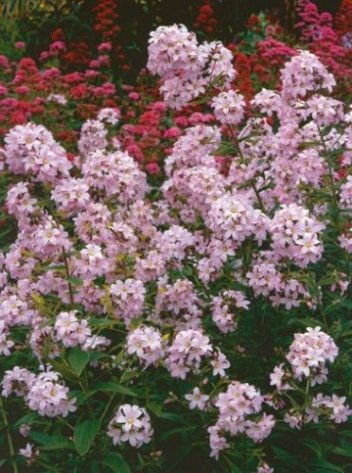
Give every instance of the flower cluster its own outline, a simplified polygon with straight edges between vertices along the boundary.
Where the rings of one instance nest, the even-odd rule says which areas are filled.
[[[219,416],[216,424],[208,428],[208,432],[210,436],[211,455],[217,458],[221,451],[229,447],[229,445],[226,439],[226,434],[233,436],[244,433],[255,442],[261,442],[270,434],[275,424],[273,415],[265,415],[259,416],[263,402],[263,398],[260,393],[252,386],[247,383],[242,383],[235,381],[230,384],[225,392],[219,394],[215,404],[219,411]]]
[[[225,333],[235,330],[237,327],[237,320],[239,309],[248,310],[250,302],[246,298],[242,292],[238,291],[229,290],[224,292],[219,296],[214,297],[212,303],[213,306],[212,311],[212,317],[214,322],[221,331]]]
[[[145,290],[142,281],[131,279],[127,279],[124,281],[116,281],[110,288],[110,293],[113,303],[116,308],[113,314],[117,317],[121,317],[126,321],[126,325],[132,319],[142,315],[144,306],[144,298]]]
[[[67,432],[73,425],[75,449],[79,450],[79,426],[87,410],[91,428],[106,428],[114,446],[144,448],[130,458],[158,468],[169,454],[164,442],[169,434],[159,436],[159,431],[191,415],[190,428],[170,427],[179,441],[190,443],[191,436],[209,433],[210,455],[222,465],[221,452],[229,448],[239,456],[242,440],[253,454],[250,471],[270,472],[263,447],[255,447],[272,433],[278,420],[296,428],[308,422],[346,422],[351,413],[347,391],[333,369],[327,382],[328,365],[348,349],[351,233],[351,181],[352,117],[344,103],[324,94],[332,89],[335,79],[315,54],[296,50],[282,68],[279,90],[263,89],[245,104],[242,95],[229,87],[234,76],[231,53],[219,43],[200,43],[184,26],[160,27],[151,35],[149,69],[162,78],[161,91],[176,95],[152,102],[137,115],[128,115],[123,105],[118,110],[114,101],[102,103],[87,116],[68,153],[45,127],[31,122],[13,127],[6,135],[0,159],[9,183],[5,191],[5,210],[17,224],[10,233],[12,240],[0,255],[0,349],[4,362],[3,395],[8,403],[17,402],[24,415],[30,410],[46,418],[46,432]],[[145,174],[142,164],[144,153],[149,165],[156,164],[154,149],[165,158],[163,167]],[[68,102],[52,95],[45,106],[66,108],[73,96],[65,88]],[[199,113],[188,102],[204,92],[205,107]],[[162,124],[168,120],[167,104],[180,109],[165,131]],[[36,447],[29,445],[21,453],[29,461],[37,461]],[[66,84],[83,85],[80,74],[65,74]],[[93,442],[97,451],[108,443],[100,433]],[[126,90],[137,105],[141,98],[133,87]],[[147,454],[154,433],[159,450]],[[339,370],[348,372],[348,362],[342,356]],[[71,416],[63,428],[54,418]],[[128,397],[137,398],[139,405],[126,404]],[[36,417],[20,421],[25,424],[37,423]],[[303,324],[309,327],[304,333],[296,333]],[[12,399],[11,395],[22,397],[24,404]],[[102,54],[111,47],[103,43]],[[82,101],[86,93],[76,90]],[[187,103],[187,113],[180,110]]]
[[[119,407],[114,416],[109,423],[108,430],[108,434],[112,439],[114,445],[121,445],[121,443],[127,442],[132,446],[137,448],[144,444],[150,443],[153,431],[150,421],[150,417],[144,408],[134,405],[124,404]]]
[[[60,179],[69,177],[69,171],[72,166],[66,155],[65,151],[54,139],[51,133],[41,125],[35,125],[33,122],[23,126],[19,125],[12,129],[5,139],[5,158],[10,170],[16,174],[32,173],[39,182],[48,183],[55,183]]]
[[[160,89],[167,104],[175,109],[179,109],[194,99],[203,94],[212,82],[220,80],[227,88],[236,75],[232,65],[232,53],[219,42],[206,42],[199,44],[194,33],[189,32],[184,25],[174,25],[169,27],[161,26],[151,34],[148,51],[149,55],[147,67],[151,73],[160,76],[163,83]]]
[[[159,331],[150,327],[144,327],[142,326],[130,332],[127,338],[127,352],[129,355],[136,354],[141,363],[147,367],[152,364],[156,364],[159,360],[163,358],[164,352],[163,345],[164,345],[161,334]]]
[[[212,0],[203,0],[201,5],[199,7],[197,12],[197,16],[195,20],[193,26],[195,30],[200,29],[205,31],[209,36],[215,32],[218,22],[216,18],[214,13],[214,9],[212,5]]]
[[[333,340],[328,335],[321,331],[320,327],[313,328],[308,328],[306,333],[302,334],[295,334],[295,338],[289,349],[287,359],[291,365],[294,376],[298,379],[302,379],[302,377],[312,377],[313,381],[321,376],[326,372],[325,366],[328,361],[332,363],[335,359],[338,353],[338,349]]]
[[[6,371],[2,384],[3,388],[2,395],[6,397],[13,393],[23,398],[30,409],[37,412],[40,416],[55,417],[59,416],[66,417],[70,412],[74,412],[77,409],[76,404],[76,398],[69,398],[69,389],[63,384],[59,382],[60,376],[59,374],[49,370],[36,375],[23,368],[16,366],[13,370]]]
[[[244,110],[245,104],[243,96],[239,94],[232,90],[225,92],[223,92],[216,96],[212,101],[212,106],[216,119],[222,124],[234,125],[235,126],[239,124],[242,120],[244,116]]]
[[[320,385],[326,382],[328,378],[328,370],[326,366],[328,362],[333,363],[338,355],[338,349],[332,338],[325,333],[321,331],[320,326],[315,328],[308,328],[305,333],[299,333],[295,334],[293,342],[286,357],[290,367],[286,368],[283,363],[275,367],[270,376],[270,382],[277,390],[280,395],[287,390],[295,392],[295,382],[307,381],[309,387]],[[284,420],[292,428],[301,428],[302,424],[311,422],[318,423],[322,418],[337,423],[345,422],[352,413],[352,410],[346,402],[346,398],[333,394],[331,396],[320,393],[306,400],[300,412],[296,404],[284,414]]]
[[[291,368],[293,377],[300,381],[304,378],[309,378],[312,385],[316,384],[320,384],[326,381],[328,372],[326,365],[328,361],[332,363],[338,355],[338,349],[331,337],[321,331],[320,327],[315,328],[308,328],[306,333],[302,334],[295,334],[294,342],[290,346],[287,358]],[[271,384],[275,386],[279,391],[291,389],[290,383],[286,382],[290,379],[290,375],[283,367],[283,363],[280,366],[276,367],[271,375]]]
[[[208,337],[204,335],[200,332],[195,330],[190,329],[188,330],[180,331],[176,336],[171,346],[169,347],[165,361],[167,367],[170,372],[171,376],[178,378],[185,379],[189,372],[195,372],[199,371],[203,358],[211,356],[213,350]]]
[[[291,203],[277,212],[274,217],[270,226],[270,230],[273,242],[272,247],[278,258],[289,258],[295,261],[297,265],[305,267],[310,263],[318,261],[321,257],[322,253],[322,245],[318,237],[319,233],[325,226],[310,216],[308,210]]]
[[[83,320],[79,321],[74,311],[69,312],[62,312],[58,314],[54,326],[56,338],[57,340],[62,342],[65,347],[83,346],[91,335],[91,331],[88,325],[87,320]]]

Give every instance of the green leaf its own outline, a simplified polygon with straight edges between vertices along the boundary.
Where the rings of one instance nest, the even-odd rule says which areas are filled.
[[[113,472],[118,473],[131,473],[130,467],[129,466],[120,454],[114,453],[109,453],[109,454],[105,456],[103,463],[110,468]]]
[[[169,421],[178,423],[183,424],[188,424],[190,423],[186,420],[185,420],[184,416],[175,413],[169,412],[161,412],[158,416],[158,417]]]
[[[347,457],[352,457],[352,444],[349,442],[342,440],[340,442],[340,447],[337,447],[332,451],[336,454]]]
[[[42,450],[53,450],[72,449],[73,447],[72,443],[65,437],[60,435],[50,435],[42,432],[30,431],[29,434],[30,438],[36,442],[41,445],[40,448]]]
[[[315,453],[318,458],[321,458],[323,454],[322,448],[320,443],[308,438],[303,442],[302,441],[303,445]]]
[[[174,435],[181,434],[182,434],[193,431],[197,429],[197,426],[187,426],[183,427],[167,430],[160,435],[160,440],[165,440]]]
[[[223,454],[223,458],[228,465],[231,469],[231,473],[241,473],[242,470],[237,467],[236,465],[228,456],[224,455]]]
[[[31,424],[40,418],[36,412],[30,412],[30,413],[23,416],[15,422],[15,426],[18,427],[22,425],[23,424]]]
[[[152,412],[152,413],[158,417],[159,417],[162,412],[163,406],[162,404],[150,403],[148,404],[147,405],[147,410]]]
[[[126,387],[112,381],[108,381],[110,382],[100,382],[93,386],[92,390],[95,392],[101,391],[104,392],[113,392],[125,395],[136,397],[137,395],[134,391],[129,388]]]
[[[83,280],[80,278],[74,277],[72,276],[68,278],[68,280],[72,285],[77,286],[82,286],[83,284]]]
[[[99,420],[88,420],[82,422],[75,427],[74,432],[74,443],[76,450],[79,454],[79,455],[84,456],[89,450],[100,428],[101,424]]]
[[[90,359],[89,353],[88,353],[77,348],[72,350],[69,355],[68,358],[69,363],[74,371],[78,376],[82,373],[85,367],[88,363]]]
[[[74,372],[72,370],[67,364],[61,361],[58,361],[54,359],[52,361],[51,359],[51,364],[55,371],[57,371],[62,374],[65,379],[75,383],[77,382],[78,375]]]
[[[331,473],[344,473],[344,470],[343,470],[337,466],[327,461],[323,460],[318,460],[320,461],[316,461],[311,465],[319,468],[314,472],[317,473]]]

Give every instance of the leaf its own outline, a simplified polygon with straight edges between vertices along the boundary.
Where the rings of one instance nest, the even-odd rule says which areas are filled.
[[[111,381],[108,382],[101,382],[93,386],[92,390],[95,392],[101,391],[104,392],[113,392],[125,395],[136,397],[137,395],[134,391],[129,388],[128,388],[117,383]]]
[[[77,375],[80,376],[83,371],[85,367],[88,363],[90,359],[89,353],[86,352],[79,349],[75,349],[70,352],[70,353],[68,357],[68,360],[72,368]]]
[[[18,427],[22,425],[23,424],[31,424],[40,418],[36,412],[30,412],[30,413],[23,416],[15,422],[15,426]]]
[[[57,371],[62,374],[65,379],[75,383],[77,382],[78,375],[74,372],[70,368],[67,364],[62,362],[63,361],[57,361],[56,359],[52,359],[54,360],[51,360],[51,364],[55,371]]]
[[[42,450],[53,450],[72,449],[73,447],[72,443],[65,437],[60,435],[50,435],[42,432],[30,431],[29,434],[30,438],[42,446],[39,448]]]
[[[302,441],[303,445],[315,453],[318,458],[321,458],[323,454],[322,448],[320,443],[308,438],[303,442]]]
[[[158,417],[172,422],[176,422],[182,424],[187,424],[189,423],[185,420],[184,416],[170,412],[161,412],[158,416]]]
[[[160,435],[160,440],[165,440],[174,435],[180,434],[193,431],[194,429],[195,431],[197,427],[195,426],[187,426],[183,427],[172,429],[166,431]]]
[[[82,286],[83,284],[83,280],[80,278],[75,277],[71,276],[68,279],[68,280],[72,285],[77,286]]]
[[[283,461],[287,463],[292,463],[290,464],[295,465],[297,462],[296,458],[290,453],[280,448],[274,447],[272,448],[275,454],[275,457],[279,460]]]
[[[109,454],[105,456],[103,463],[110,468],[113,472],[118,473],[131,473],[130,467],[129,466],[120,454],[114,453],[109,453]]]
[[[327,461],[323,460],[320,460],[313,463],[312,466],[317,467],[319,468],[314,472],[319,473],[345,473],[342,469],[335,465]]]
[[[231,473],[241,473],[241,470],[235,465],[231,459],[224,455],[223,457],[226,462],[230,467],[231,469]]]
[[[155,416],[159,417],[162,412],[163,405],[162,404],[150,403],[148,404],[147,405],[147,410],[152,412]]]
[[[352,457],[352,447],[351,443],[343,440],[341,440],[340,443],[340,447],[337,447],[332,451],[336,454],[347,457]]]
[[[79,454],[79,455],[84,456],[89,450],[100,428],[101,424],[99,420],[88,420],[82,422],[75,427],[74,432],[74,443],[76,450]]]

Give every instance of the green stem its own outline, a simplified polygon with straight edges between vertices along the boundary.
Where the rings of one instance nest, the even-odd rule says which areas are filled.
[[[259,190],[257,189],[255,184],[254,181],[251,181],[251,186],[254,191],[258,201],[260,207],[263,213],[267,213],[266,212],[265,206],[261,197],[260,196]]]
[[[70,273],[69,269],[68,260],[66,252],[64,248],[62,248],[62,254],[64,262],[66,277],[68,285],[69,293],[70,300],[71,306],[74,306],[74,298],[72,285],[69,279],[70,279]]]
[[[18,473],[18,470],[15,458],[15,453],[11,435],[9,427],[9,423],[7,417],[2,398],[0,395],[0,406],[2,413],[3,422],[6,430],[6,434],[11,460],[12,465],[13,473]]]
[[[324,326],[324,329],[328,331],[329,327],[328,321],[320,298],[319,289],[319,285],[317,285],[316,281],[311,272],[308,268],[308,272],[310,279],[311,283],[314,287],[314,296],[317,306],[318,310],[320,313],[322,317]]]
[[[288,398],[291,402],[294,407],[299,408],[300,406],[298,402],[293,399],[295,398],[293,398],[288,394],[286,393],[288,392],[283,392],[282,395]]]
[[[266,211],[264,203],[260,195],[260,193],[255,184],[255,180],[250,180],[250,184],[257,198],[259,206],[263,213],[266,213]],[[236,135],[231,125],[228,126],[229,129],[234,143],[243,162],[244,160],[245,162],[245,158],[241,148],[240,144]]]
[[[309,395],[310,385],[310,378],[307,378],[306,386],[305,391],[304,408],[304,410],[302,414],[302,423],[303,425],[304,421],[306,414],[306,409],[308,406]]]
[[[107,413],[108,412],[111,405],[116,395],[116,393],[114,393],[111,397],[106,406],[106,407],[103,412],[100,418],[101,423],[102,422]]]
[[[332,193],[333,202],[337,212],[339,211],[338,200],[337,192],[336,190],[333,172],[334,171],[332,165],[329,155],[329,150],[328,150],[321,130],[319,126],[317,124],[317,126],[324,151],[326,155],[328,167],[330,184]]]
[[[83,376],[83,384],[85,393],[89,393],[89,386],[87,373],[88,372],[84,371]],[[92,404],[91,399],[92,398],[88,397],[87,402],[88,412],[90,417],[93,418],[93,408]]]

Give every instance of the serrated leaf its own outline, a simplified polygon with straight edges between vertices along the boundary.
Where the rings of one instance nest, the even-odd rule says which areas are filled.
[[[123,458],[120,454],[114,453],[110,453],[104,457],[103,463],[107,466],[115,473],[131,473],[131,470],[128,464]]]
[[[77,425],[74,430],[74,443],[76,450],[79,454],[79,455],[83,456],[87,454],[96,436],[99,431],[101,424],[99,420],[86,420]]]
[[[89,353],[88,353],[77,348],[72,350],[69,355],[68,358],[69,363],[75,373],[79,376],[80,376],[83,371],[85,367],[88,363],[90,359]]]

